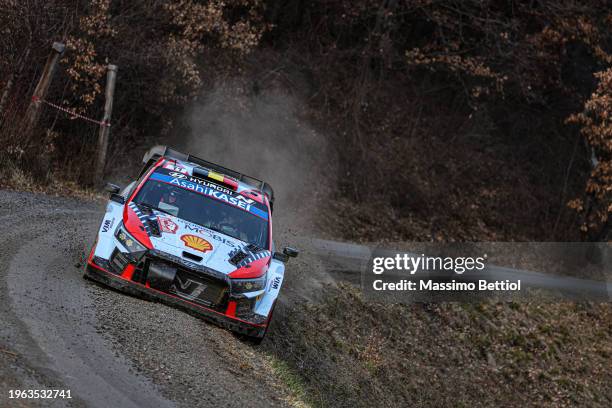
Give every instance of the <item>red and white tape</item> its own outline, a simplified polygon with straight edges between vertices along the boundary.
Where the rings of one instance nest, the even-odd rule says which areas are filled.
[[[104,121],[99,121],[82,115],[73,110],[68,109],[50,102],[40,98],[36,96],[32,96],[32,101],[37,102],[41,102],[56,109],[68,114],[74,118],[78,118],[103,126],[109,127],[112,125],[108,122]]]

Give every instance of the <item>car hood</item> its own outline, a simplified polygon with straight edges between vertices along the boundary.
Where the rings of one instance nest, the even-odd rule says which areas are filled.
[[[243,269],[249,269],[249,274],[259,275],[266,272],[261,268],[266,268],[271,255],[269,251],[254,248],[240,240],[219,232],[212,230],[160,211],[142,209],[131,202],[125,216],[126,218],[137,217],[147,234],[152,248],[181,258],[194,263],[208,267],[224,274],[242,273]],[[131,224],[137,219],[131,219]],[[241,251],[244,255],[237,255]]]

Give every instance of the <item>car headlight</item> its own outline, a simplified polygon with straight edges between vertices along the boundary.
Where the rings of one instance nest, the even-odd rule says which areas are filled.
[[[232,293],[243,293],[259,291],[265,289],[266,279],[265,275],[261,277],[254,279],[232,279],[231,284],[232,282]]]
[[[126,248],[127,248],[129,252],[133,253],[138,252],[144,252],[147,248],[141,244],[133,237],[128,233],[122,224],[117,230],[115,234],[116,239]]]

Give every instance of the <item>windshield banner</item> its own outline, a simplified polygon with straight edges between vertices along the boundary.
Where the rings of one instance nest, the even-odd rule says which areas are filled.
[[[241,209],[266,220],[268,219],[268,213],[265,205],[257,202],[225,187],[204,179],[182,173],[170,171],[166,169],[157,169],[150,177],[151,180],[162,182],[189,190],[198,193]]]

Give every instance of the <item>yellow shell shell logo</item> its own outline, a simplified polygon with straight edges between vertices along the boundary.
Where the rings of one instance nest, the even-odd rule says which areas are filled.
[[[202,238],[194,235],[181,235],[181,239],[187,247],[203,252],[211,250],[213,246],[209,242]]]

